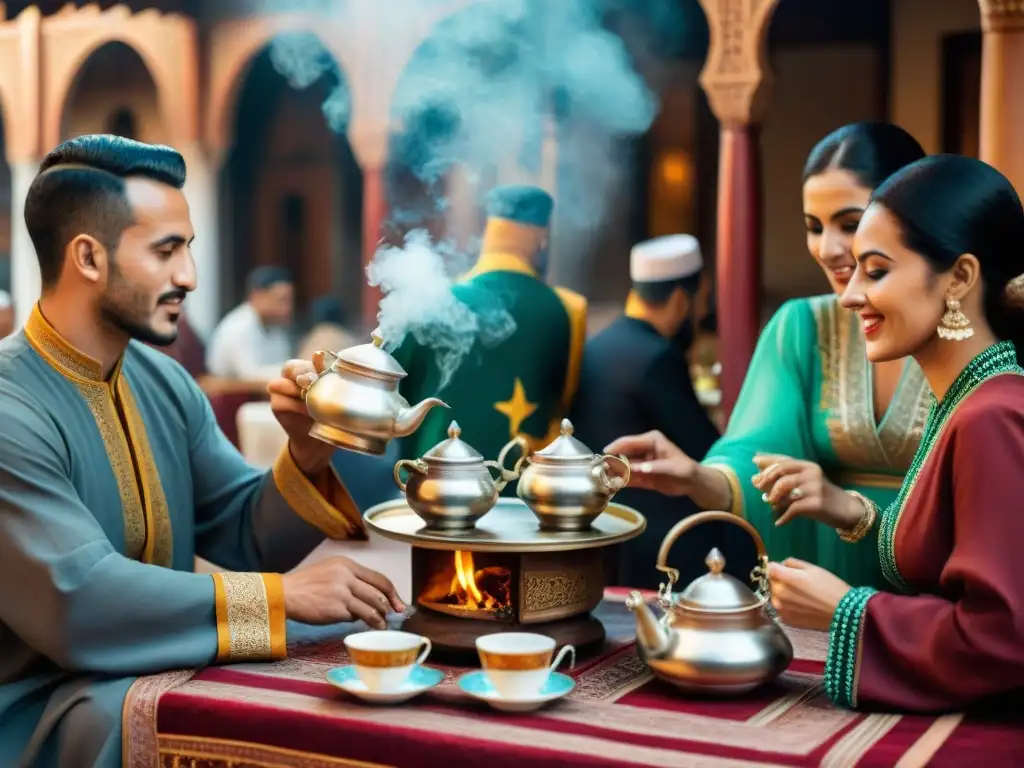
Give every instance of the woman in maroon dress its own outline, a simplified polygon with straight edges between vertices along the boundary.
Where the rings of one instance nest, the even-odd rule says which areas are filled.
[[[1024,210],[1011,184],[990,166],[969,158],[947,155],[929,157],[902,169],[877,189],[857,231],[853,248],[859,264],[841,302],[860,314],[872,363],[912,355],[925,373],[934,398],[920,447],[895,502],[883,511],[865,500],[857,520],[850,519],[849,508],[794,503],[819,497],[820,469],[796,460],[780,460],[754,477],[755,484],[790,517],[808,516],[861,537],[876,524],[882,569],[899,593],[889,594],[847,584],[822,568],[794,560],[770,565],[773,602],[786,624],[829,631],[825,689],[836,704],[916,711],[953,710],[990,696],[1024,690],[1024,471],[1024,374],[1019,359],[1024,351],[1024,313],[1017,276],[1024,272]]]

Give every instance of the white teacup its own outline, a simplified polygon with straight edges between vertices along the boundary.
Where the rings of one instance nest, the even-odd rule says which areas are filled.
[[[534,633],[497,633],[479,637],[475,642],[483,670],[499,695],[505,698],[529,698],[538,695],[551,674],[560,664],[567,653],[572,655],[570,669],[575,664],[575,648],[570,645],[564,646],[552,661],[556,641],[547,636]]]
[[[384,693],[396,691],[406,682],[415,666],[422,664],[433,648],[430,639],[411,633],[392,630],[373,630],[346,636],[344,642],[359,678],[370,691]]]

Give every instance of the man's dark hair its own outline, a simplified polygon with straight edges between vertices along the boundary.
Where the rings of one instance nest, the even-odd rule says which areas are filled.
[[[250,294],[255,291],[260,290],[265,290],[276,284],[283,283],[293,284],[293,278],[290,271],[287,268],[278,266],[262,266],[256,268],[250,272],[247,281],[247,290]]]
[[[185,185],[186,167],[183,157],[171,147],[147,144],[111,135],[86,135],[66,141],[47,154],[27,193],[24,214],[27,228],[37,254],[43,288],[51,287],[57,281],[63,267],[64,253],[69,242],[81,233],[91,235],[112,252],[116,251],[122,232],[134,222],[133,212],[126,195],[125,179],[140,176],[180,189]]]
[[[676,288],[682,288],[688,297],[692,297],[698,290],[701,277],[699,273],[687,277],[671,280],[653,282],[634,282],[632,287],[635,293],[646,303],[653,306],[662,306],[667,302]]]

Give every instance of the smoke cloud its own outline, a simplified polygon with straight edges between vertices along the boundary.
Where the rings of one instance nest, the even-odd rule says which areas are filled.
[[[457,167],[477,204],[496,183],[538,183],[545,130],[557,125],[557,171],[553,228],[558,266],[585,257],[626,179],[625,141],[647,131],[659,107],[636,63],[682,43],[683,19],[678,0],[480,0],[439,22],[405,67],[391,100],[388,183],[390,227],[403,232],[448,209],[447,177]],[[367,270],[368,280],[385,292],[378,318],[382,333],[392,346],[411,334],[418,342],[435,348],[446,382],[477,339],[488,345],[514,332],[512,319],[497,296],[492,310],[474,313],[453,296],[450,279],[467,260],[451,243],[432,243],[425,231],[413,231],[400,248],[382,247]],[[425,17],[441,0],[261,0],[258,10],[301,11],[336,15],[354,28],[377,29],[399,49],[402,41],[420,37]],[[279,36],[270,50],[275,68],[297,88],[307,87],[336,65],[313,34],[290,33]],[[337,85],[323,107],[332,129],[343,132],[351,119],[352,103],[340,72]],[[385,47],[367,55],[387,57]]]
[[[410,333],[418,344],[433,348],[441,374],[440,389],[444,389],[477,340],[487,348],[506,340],[515,331],[516,325],[511,315],[501,303],[501,296],[496,296],[484,306],[472,309],[456,297],[443,250],[431,242],[429,234],[423,230],[414,230],[406,236],[403,247],[382,246],[366,270],[370,285],[380,287],[384,295],[380,303],[378,332],[390,348],[398,347]]]

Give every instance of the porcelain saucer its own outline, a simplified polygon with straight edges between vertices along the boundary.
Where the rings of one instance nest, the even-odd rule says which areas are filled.
[[[420,666],[414,667],[408,679],[396,691],[382,692],[370,691],[359,678],[354,665],[347,665],[329,670],[326,675],[327,682],[367,702],[386,704],[400,703],[408,700],[435,686],[443,680],[444,676],[442,671],[428,667]]]
[[[537,695],[526,698],[507,698],[500,696],[491,683],[484,671],[479,670],[463,674],[457,681],[458,687],[467,694],[475,698],[486,702],[496,710],[508,712],[528,712],[536,710],[548,703],[568,695],[575,687],[574,679],[564,674],[553,672]]]

